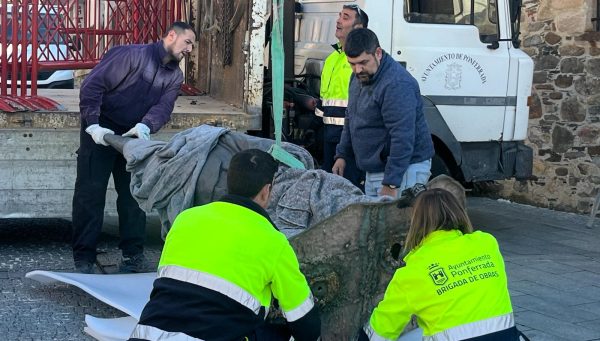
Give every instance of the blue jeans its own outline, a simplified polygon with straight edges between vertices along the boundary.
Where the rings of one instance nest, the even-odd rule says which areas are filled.
[[[426,184],[431,176],[431,159],[414,164],[410,164],[403,176],[401,184],[397,189],[397,197],[399,197],[404,189],[411,188],[417,183]],[[367,172],[365,182],[365,195],[376,197],[383,186],[382,183],[384,176],[384,172]]]

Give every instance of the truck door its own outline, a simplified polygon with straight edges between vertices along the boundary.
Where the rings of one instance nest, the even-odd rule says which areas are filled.
[[[419,82],[422,94],[430,98],[436,106],[450,129],[459,142],[469,142],[502,140],[506,106],[511,104],[507,97],[507,89],[509,74],[509,59],[508,42],[498,40],[504,37],[499,25],[497,0],[396,0],[394,4],[394,13],[391,55],[400,62],[405,63],[408,70]]]

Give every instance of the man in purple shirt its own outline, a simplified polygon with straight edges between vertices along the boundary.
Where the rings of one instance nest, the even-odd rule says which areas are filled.
[[[84,273],[93,273],[96,260],[96,248],[103,222],[106,192],[111,172],[118,196],[117,209],[119,216],[120,244],[123,257],[119,268],[120,272],[146,272],[146,263],[143,252],[146,219],[145,215],[131,195],[129,187],[130,175],[125,168],[126,162],[123,156],[104,141],[104,135],[111,134],[135,137],[148,140],[151,133],[156,133],[170,118],[183,78],[179,63],[192,50],[195,39],[195,33],[190,25],[182,22],[175,22],[167,30],[162,40],[153,44],[117,46],[109,50],[82,83],[80,93],[81,130],[77,161],[77,177],[74,191],[72,216],[73,232],[72,246],[76,271]]]

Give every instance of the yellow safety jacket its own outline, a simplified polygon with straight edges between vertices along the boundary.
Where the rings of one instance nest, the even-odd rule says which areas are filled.
[[[318,116],[323,116],[325,124],[331,124],[343,126],[343,116],[336,115],[341,111],[330,111],[335,114],[331,116],[326,107],[347,107],[348,101],[348,92],[350,80],[352,74],[352,70],[348,62],[342,47],[338,44],[331,45],[335,50],[326,58],[321,75],[320,96],[322,101],[322,105],[325,109],[324,113],[317,110],[316,112]],[[330,120],[325,117],[332,117]]]
[[[423,240],[420,246],[409,253],[405,258],[406,266],[397,270],[386,291],[384,298],[372,313],[370,320],[363,328],[370,340],[396,340],[409,322],[412,315],[416,315],[418,324],[424,331],[424,340],[462,340],[498,332],[514,327],[514,321],[507,283],[504,263],[496,240],[492,235],[479,231],[464,235],[458,230],[444,231],[440,230],[432,233]]]
[[[294,322],[308,314],[314,307],[313,297],[304,275],[300,272],[298,260],[286,237],[274,227],[263,209],[253,202],[236,197],[227,201],[220,201],[188,209],[179,214],[167,236],[158,267],[158,275],[150,301],[146,306],[132,337],[142,339],[157,339],[179,333],[182,339],[189,337],[205,340],[230,340],[243,338],[262,324],[270,306],[273,295],[277,299],[287,321]],[[180,327],[174,327],[173,321],[178,321]]]

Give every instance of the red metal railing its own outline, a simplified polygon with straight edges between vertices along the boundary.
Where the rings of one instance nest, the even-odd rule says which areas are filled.
[[[0,0],[0,110],[6,111],[47,109],[48,102],[37,97],[37,80],[40,71],[86,69],[93,68],[109,48],[116,45],[154,42],[159,40],[169,25],[186,17],[183,0]],[[28,77],[30,81],[30,89],[28,90]]]

